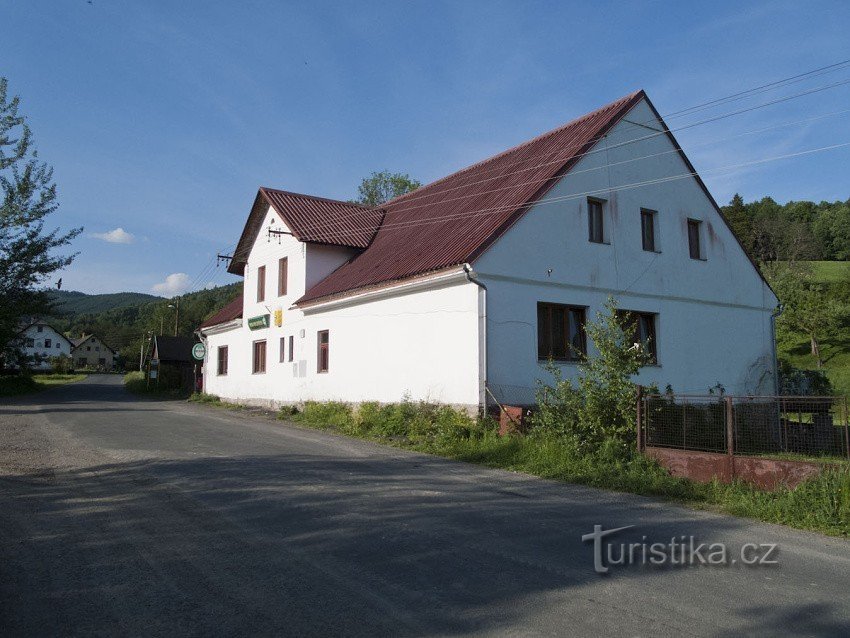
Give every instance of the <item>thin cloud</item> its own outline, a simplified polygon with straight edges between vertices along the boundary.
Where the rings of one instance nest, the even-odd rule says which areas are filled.
[[[164,296],[173,296],[181,294],[187,291],[191,282],[190,277],[185,273],[173,273],[168,275],[163,282],[155,284],[152,288],[153,292],[157,293]]]
[[[93,237],[110,243],[127,244],[133,243],[135,239],[134,235],[126,231],[122,227],[102,233],[92,233]]]

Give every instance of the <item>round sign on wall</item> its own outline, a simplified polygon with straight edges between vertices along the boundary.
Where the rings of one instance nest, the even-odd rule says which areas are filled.
[[[195,343],[192,348],[192,353],[193,357],[197,360],[203,360],[206,353],[206,349],[203,343]]]

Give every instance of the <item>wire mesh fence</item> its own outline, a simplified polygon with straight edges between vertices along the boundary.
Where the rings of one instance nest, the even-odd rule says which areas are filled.
[[[773,396],[721,396],[645,395],[640,400],[639,445],[742,455],[782,455],[837,458],[850,460],[850,435],[846,397]]]

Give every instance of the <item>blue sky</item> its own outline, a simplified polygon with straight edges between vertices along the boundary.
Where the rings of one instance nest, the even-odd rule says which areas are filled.
[[[0,73],[9,79],[11,93],[20,95],[42,159],[54,166],[61,204],[55,223],[86,228],[73,247],[82,253],[64,275],[65,288],[95,293],[131,290],[169,295],[237,279],[209,266],[212,256],[235,245],[259,185],[343,199],[354,198],[359,180],[375,170],[403,171],[427,182],[561,124],[637,88],[645,88],[662,115],[850,57],[850,4],[843,2],[634,2],[630,3],[502,2],[196,2],[92,0],[0,0]],[[850,84],[676,134],[720,204],[737,191],[749,200],[769,194],[778,199],[848,199],[850,150],[845,148],[720,174],[709,169],[850,141],[850,112],[753,135],[738,134],[850,108]],[[667,122],[671,128],[850,77],[847,69],[724,107]]]

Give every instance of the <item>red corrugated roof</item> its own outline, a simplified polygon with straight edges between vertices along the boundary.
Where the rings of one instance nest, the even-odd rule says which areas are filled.
[[[242,317],[243,311],[243,295],[239,294],[235,299],[226,305],[203,322],[199,327],[202,329],[231,321]]]
[[[527,142],[386,203],[383,222],[366,250],[311,288],[296,303],[300,304],[473,261],[522,215],[530,204],[540,197],[627,112],[646,95],[638,91]]]
[[[261,187],[228,269],[231,273],[242,274],[249,253],[259,232],[266,210],[262,204],[269,204],[276,210],[295,238],[300,241],[363,249],[369,245],[384,217],[384,210],[362,206],[358,204]]]

